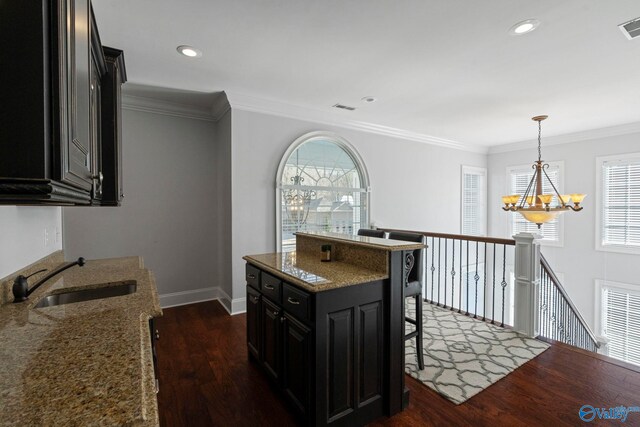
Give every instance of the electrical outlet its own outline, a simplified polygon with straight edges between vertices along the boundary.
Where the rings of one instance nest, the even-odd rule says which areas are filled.
[[[44,245],[45,247],[49,246],[49,233],[48,229],[45,228],[44,231]]]

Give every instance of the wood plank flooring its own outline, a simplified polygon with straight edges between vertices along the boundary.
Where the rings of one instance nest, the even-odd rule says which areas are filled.
[[[197,304],[167,309],[157,323],[161,338],[158,344],[160,387],[158,397],[161,426],[274,426],[283,427],[296,425],[294,418],[256,366],[248,361],[245,337],[245,315],[230,316],[216,300]],[[587,403],[596,407],[640,406],[640,373],[621,365],[610,363],[605,358],[555,343],[551,348],[506,377],[461,405],[454,404],[408,376],[406,381],[411,393],[411,402],[407,409],[394,417],[379,419],[372,426],[566,426],[585,425],[578,417],[579,408]],[[624,426],[640,425],[640,413],[631,413]],[[593,425],[621,425],[620,421],[607,422],[596,420]]]

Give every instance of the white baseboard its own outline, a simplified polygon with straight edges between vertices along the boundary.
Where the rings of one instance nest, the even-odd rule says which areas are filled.
[[[232,314],[238,314],[246,312],[246,299],[244,296],[243,298],[239,298],[235,299],[232,300]]]
[[[219,300],[222,305],[229,314],[233,315],[242,313],[246,311],[246,298],[239,298],[234,300],[223,290],[219,287],[209,287],[159,295],[160,305],[163,308],[167,308],[197,303],[206,301]]]

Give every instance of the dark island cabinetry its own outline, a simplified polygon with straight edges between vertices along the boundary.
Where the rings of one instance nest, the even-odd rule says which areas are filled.
[[[114,151],[110,145],[120,141],[110,138],[105,126],[114,126],[112,109],[104,109],[104,99],[115,98],[110,92],[120,88],[104,82],[112,68],[105,58],[90,0],[38,0],[0,2],[0,34],[2,38],[2,87],[3,99],[0,105],[0,114],[3,119],[0,128],[0,204],[97,205],[108,201],[106,190],[119,175],[104,170],[104,155]],[[125,64],[120,60],[122,71]]]
[[[248,263],[246,267],[247,291],[247,342],[249,355],[275,384],[298,414],[303,422],[309,425],[361,425],[384,414],[383,386],[385,381],[384,360],[388,345],[388,335],[384,326],[383,281],[378,281],[319,292],[308,292]]]

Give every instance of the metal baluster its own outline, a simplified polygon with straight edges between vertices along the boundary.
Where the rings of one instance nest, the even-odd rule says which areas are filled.
[[[451,285],[451,291],[452,295],[451,302],[451,310],[454,310],[454,302],[455,280],[455,240],[452,240],[452,263],[451,278],[452,276]]]
[[[487,259],[487,244],[488,243],[484,242],[484,248],[483,271],[484,278],[483,287],[483,311],[482,320],[484,321],[486,320],[487,300],[486,294],[487,292],[487,267],[486,263]]]
[[[441,271],[441,238],[438,238],[439,243],[438,246],[438,274],[437,279],[438,277],[438,282],[437,303],[436,305],[439,306],[440,304],[440,291]]]
[[[505,301],[505,292],[507,284],[506,279],[506,246],[507,245],[503,244],[503,272],[501,285],[502,287],[502,310],[501,327],[504,327]]]
[[[478,291],[478,283],[480,276],[479,278],[478,271],[478,262],[479,244],[477,240],[476,243],[476,250],[475,269],[475,273],[474,277],[475,283],[475,291],[474,312],[474,318],[477,318],[477,313]]]
[[[434,276],[435,268],[434,264],[435,250],[435,246],[434,241],[435,243],[435,237],[432,237],[432,260],[431,269],[430,269],[432,274],[431,291],[431,303],[433,303],[434,299],[434,281],[435,283]]]
[[[466,243],[466,268],[465,272],[466,292],[466,310],[465,315],[469,315],[469,240],[467,240]]]
[[[493,266],[492,283],[493,281],[492,288],[492,310],[491,323],[494,324],[495,316],[495,298],[496,276],[496,243],[493,243]]]
[[[460,242],[460,251],[459,255],[460,261],[460,268],[459,289],[459,300],[458,313],[461,313],[462,303],[462,275],[463,277],[462,270],[463,272],[462,266],[463,258],[462,254],[463,248],[462,239]]]
[[[447,248],[448,244],[448,240],[449,239],[445,238],[444,268],[443,273],[444,271],[444,292],[443,296],[444,300],[442,307],[446,309],[447,284],[447,275],[448,277],[447,264],[448,253]]]

